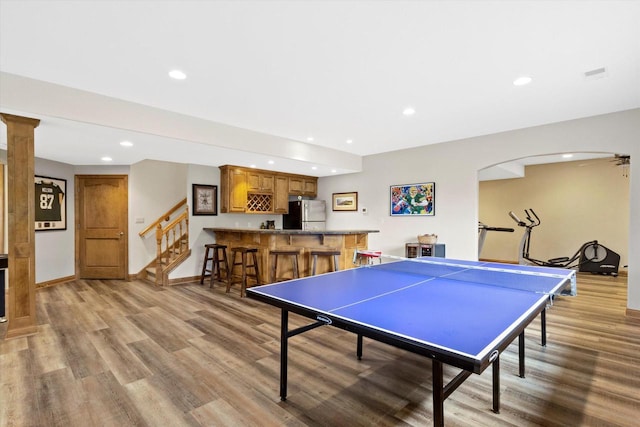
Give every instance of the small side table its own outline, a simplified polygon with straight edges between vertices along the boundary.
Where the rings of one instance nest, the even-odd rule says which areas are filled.
[[[405,257],[408,258],[425,257],[423,256],[436,257],[445,257],[446,249],[444,243],[426,244],[419,243],[415,242],[405,244]]]

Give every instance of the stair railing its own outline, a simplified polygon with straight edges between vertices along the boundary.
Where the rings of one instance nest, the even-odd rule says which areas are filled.
[[[169,267],[172,262],[189,250],[189,209],[186,205],[184,212],[175,218],[169,223],[163,227],[161,223],[156,224],[156,234],[157,250],[155,271],[156,283],[162,280],[163,269]]]
[[[172,214],[173,214],[187,205],[187,198],[185,198],[179,202],[175,205],[168,211],[162,215],[155,221],[148,226],[143,230],[139,232],[139,236],[142,237],[144,236],[152,230],[157,229],[158,225],[161,225],[162,223],[170,220]]]

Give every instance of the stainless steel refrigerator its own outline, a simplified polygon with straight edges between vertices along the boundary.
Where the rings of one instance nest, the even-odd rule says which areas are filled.
[[[326,202],[323,200],[300,200],[289,202],[289,213],[283,215],[283,229],[314,230],[325,230],[326,212]]]

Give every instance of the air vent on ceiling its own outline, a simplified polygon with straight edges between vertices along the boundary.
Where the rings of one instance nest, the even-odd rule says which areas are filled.
[[[607,73],[607,71],[605,67],[602,67],[587,71],[586,71],[583,76],[587,79],[597,79],[606,77]]]

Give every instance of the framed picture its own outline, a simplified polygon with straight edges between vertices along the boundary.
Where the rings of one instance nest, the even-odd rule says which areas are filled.
[[[35,176],[35,231],[54,230],[66,230],[67,226],[66,215],[66,180],[56,178],[41,176]]]
[[[348,193],[333,193],[332,198],[333,201],[332,206],[332,211],[357,211],[358,207],[357,192],[350,192]]]
[[[422,183],[403,185],[395,185],[390,187],[390,212],[391,216],[419,215],[431,216],[435,215],[435,182]]]
[[[192,215],[217,215],[217,185],[209,185],[193,184],[192,187],[193,192],[192,196],[193,210]]]

